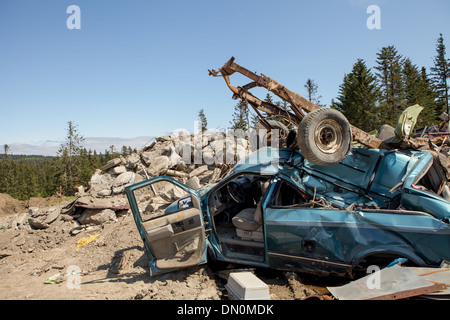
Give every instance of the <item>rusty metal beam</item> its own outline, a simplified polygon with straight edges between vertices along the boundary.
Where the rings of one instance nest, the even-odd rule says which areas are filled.
[[[223,65],[218,71],[209,69],[210,75],[217,76],[222,75],[231,91],[238,97],[249,102],[253,107],[270,114],[280,117],[298,127],[299,124],[306,114],[320,108],[320,107],[296,93],[288,89],[276,81],[263,74],[259,75],[241,66],[234,62],[235,58],[233,57]],[[293,114],[272,104],[263,101],[252,95],[248,90],[256,86],[263,87],[284,101],[290,104]],[[356,127],[351,125],[353,140],[371,148],[380,149],[392,149],[392,147],[375,137]],[[229,76],[236,72],[241,74],[254,81],[243,87],[236,87],[230,84]]]

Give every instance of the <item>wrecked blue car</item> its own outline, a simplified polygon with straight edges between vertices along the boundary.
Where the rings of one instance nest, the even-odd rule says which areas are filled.
[[[299,150],[262,148],[236,164],[232,171],[222,181],[195,191],[171,177],[161,176],[128,186],[126,192],[150,265],[150,274],[154,275],[204,263],[209,259],[261,267],[326,274],[353,275],[371,265],[385,266],[397,258],[406,258],[410,265],[436,267],[450,260],[450,212],[449,191],[443,171],[429,152],[353,148],[344,161],[332,166],[317,166],[306,160]]]

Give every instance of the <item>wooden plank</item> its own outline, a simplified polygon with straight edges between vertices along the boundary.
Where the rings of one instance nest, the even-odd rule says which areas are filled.
[[[436,283],[430,286],[412,289],[393,293],[375,297],[364,299],[362,300],[395,300],[404,299],[408,298],[425,294],[437,292],[446,289],[446,285],[442,283]]]

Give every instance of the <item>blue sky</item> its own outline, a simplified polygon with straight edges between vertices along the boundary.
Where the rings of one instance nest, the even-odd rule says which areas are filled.
[[[38,1],[0,0],[0,106],[1,112],[0,145],[9,144],[13,154],[30,153],[51,154],[64,139],[68,121],[73,121],[88,143],[92,138],[104,138],[108,146],[115,143],[118,148],[125,144],[140,147],[147,137],[164,135],[182,127],[192,132],[199,108],[204,108],[210,128],[228,128],[236,102],[222,79],[208,76],[208,69],[220,67],[233,55],[236,62],[253,71],[266,74],[299,94],[306,95],[304,84],[309,77],[318,84],[322,102],[328,105],[337,94],[344,75],[349,72],[358,58],[364,59],[369,67],[374,67],[377,53],[384,46],[395,45],[399,52],[419,66],[432,67],[436,40],[442,32],[446,45],[450,45],[449,1],[359,0],[276,1],[258,0],[225,1],[81,0],[42,0]],[[381,12],[381,30],[367,29],[366,22],[370,15],[366,12],[368,5],[379,5]],[[65,12],[69,5],[78,5],[81,11],[81,29],[69,30],[65,22],[71,15]],[[246,84],[238,79],[232,78],[234,84]]]

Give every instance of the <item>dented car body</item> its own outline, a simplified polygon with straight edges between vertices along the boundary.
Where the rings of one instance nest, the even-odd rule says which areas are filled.
[[[351,275],[373,264],[382,265],[401,257],[418,266],[437,267],[445,260],[450,260],[450,208],[448,187],[441,169],[429,152],[353,148],[343,162],[332,166],[315,165],[303,157],[300,151],[286,148],[262,148],[236,164],[230,173],[217,183],[195,191],[173,178],[161,176],[128,186],[126,192],[150,265],[150,274],[154,275],[204,263],[209,259],[255,266],[327,274]]]

